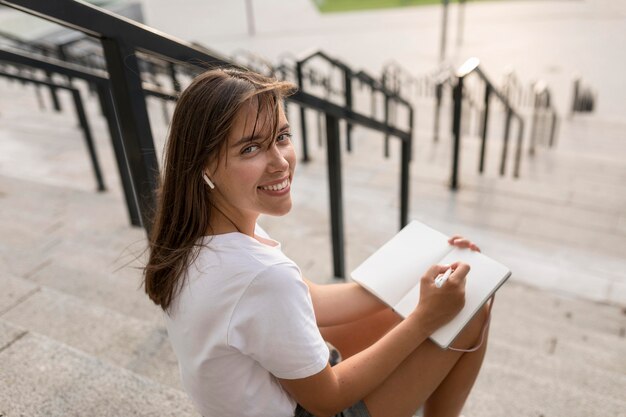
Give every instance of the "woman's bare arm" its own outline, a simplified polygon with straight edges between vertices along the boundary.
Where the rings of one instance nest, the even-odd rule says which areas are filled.
[[[386,308],[386,305],[376,297],[359,285],[355,283],[344,283],[320,285],[311,282],[305,279],[309,288],[316,317],[318,327],[323,327],[339,325],[357,320],[365,316],[378,312]]]
[[[333,367],[328,366],[318,374],[305,378],[292,380],[278,379],[282,385],[298,403],[317,416],[331,416],[362,399],[379,385],[436,329],[456,315],[464,304],[464,283],[469,267],[464,264],[458,264],[452,276],[443,288],[434,288],[434,278],[445,271],[448,266],[432,266],[422,279],[420,301],[413,313],[374,344]]]

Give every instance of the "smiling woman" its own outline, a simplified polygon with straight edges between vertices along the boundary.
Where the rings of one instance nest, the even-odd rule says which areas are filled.
[[[263,97],[256,96],[249,99],[243,106],[235,118],[226,142],[226,147],[221,158],[211,160],[205,172],[215,185],[215,189],[211,194],[213,206],[216,210],[216,215],[211,222],[207,234],[220,234],[233,229],[242,233],[253,234],[258,214],[284,215],[291,209],[290,186],[296,164],[296,157],[290,138],[289,125],[281,105],[272,98],[266,105],[262,104]]]
[[[145,289],[150,298],[165,311],[168,334],[179,363],[182,385],[203,417],[303,417],[340,415],[344,417],[409,417],[423,403],[427,415],[457,417],[481,366],[485,345],[471,353],[443,351],[426,339],[433,331],[452,318],[462,308],[467,265],[456,263],[446,285],[436,288],[434,279],[450,266],[435,265],[423,273],[419,306],[403,321],[367,291],[353,283],[318,286],[303,278],[298,267],[256,223],[260,214],[280,216],[292,210],[291,187],[295,172],[296,158],[282,101],[294,88],[292,84],[269,79],[250,72],[224,69],[209,71],[197,77],[180,96],[170,129],[157,210],[150,238],[150,257],[145,269]],[[456,342],[461,348],[473,346],[486,323],[485,313],[477,315]],[[331,364],[327,341],[338,347],[345,360]],[[468,247],[472,243],[459,237],[450,244]],[[301,246],[306,251],[308,242],[301,241]]]

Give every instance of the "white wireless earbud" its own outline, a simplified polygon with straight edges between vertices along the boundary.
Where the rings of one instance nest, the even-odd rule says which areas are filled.
[[[210,189],[214,189],[215,187],[214,183],[212,182],[206,173],[203,173],[202,176],[204,180],[210,188]]]

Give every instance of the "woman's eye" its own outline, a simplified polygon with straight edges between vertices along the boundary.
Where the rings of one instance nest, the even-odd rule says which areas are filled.
[[[277,140],[280,141],[286,141],[291,139],[292,135],[291,133],[283,133],[279,135]]]
[[[258,149],[259,149],[259,146],[257,145],[251,145],[243,149],[241,153],[244,154],[252,153],[253,152]]]

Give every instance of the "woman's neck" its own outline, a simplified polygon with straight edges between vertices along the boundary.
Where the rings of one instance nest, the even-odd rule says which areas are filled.
[[[252,219],[243,219],[242,216],[235,216],[223,208],[216,205],[214,205],[211,215],[211,219],[208,234],[212,234],[214,235],[237,232],[253,237],[255,229],[257,216]]]

